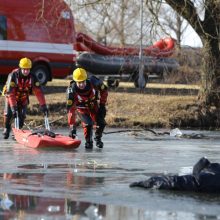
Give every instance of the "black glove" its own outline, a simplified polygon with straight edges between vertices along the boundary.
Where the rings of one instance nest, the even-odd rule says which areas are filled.
[[[15,107],[11,107],[12,114],[13,118],[19,117],[18,116],[18,111],[17,106],[13,106]]]
[[[48,109],[46,105],[42,105],[41,108],[42,113],[43,112],[45,116],[48,116],[49,114]]]
[[[98,112],[98,115],[103,117],[104,119],[106,115],[106,109],[105,104],[100,104]]]
[[[77,135],[76,134],[76,128],[71,128],[73,129],[70,129],[69,133],[69,137],[70,137],[74,139],[75,139]]]
[[[193,166],[193,175],[197,176],[198,175],[199,175],[202,170],[210,165],[210,162],[207,158],[203,157]]]

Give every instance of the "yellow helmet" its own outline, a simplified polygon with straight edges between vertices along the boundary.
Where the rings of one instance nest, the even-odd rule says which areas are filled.
[[[31,69],[32,65],[32,63],[30,59],[25,57],[26,58],[22,58],[19,63],[19,67],[25,69]]]
[[[87,78],[87,74],[85,69],[81,68],[78,68],[74,70],[73,73],[73,80],[77,82],[81,82],[86,80]]]

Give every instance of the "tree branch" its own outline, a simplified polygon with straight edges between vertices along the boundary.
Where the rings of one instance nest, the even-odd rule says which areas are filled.
[[[198,34],[199,35],[204,34],[204,30],[202,22],[198,15],[198,14],[194,5],[192,1],[188,0],[165,0],[177,13],[187,20],[194,29]]]

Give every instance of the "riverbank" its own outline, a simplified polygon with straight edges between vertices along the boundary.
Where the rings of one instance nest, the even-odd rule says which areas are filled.
[[[149,83],[145,89],[145,90],[140,93],[139,89],[134,88],[133,83],[120,83],[120,86],[116,89],[110,89],[108,98],[106,122],[109,127],[129,127],[161,128],[186,127],[196,127],[200,124],[196,123],[194,112],[189,112],[189,106],[194,106],[196,103],[198,90],[198,86],[192,85],[181,85],[161,84]],[[65,91],[70,80],[55,80],[49,83],[44,89],[45,92],[50,114],[49,121],[54,121],[53,126],[58,127],[67,127],[67,117],[65,105],[66,98]],[[35,127],[43,124],[43,119],[42,114],[39,109],[38,103],[35,96],[31,96],[26,122],[31,127]]]

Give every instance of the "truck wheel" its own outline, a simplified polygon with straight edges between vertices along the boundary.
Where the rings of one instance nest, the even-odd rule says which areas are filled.
[[[139,81],[139,77],[137,74],[134,80],[134,84],[135,88],[139,88],[138,79]],[[146,74],[144,77],[144,88],[145,88],[148,81],[148,77]]]
[[[111,88],[117,88],[119,85],[119,80],[109,77],[107,80],[107,86]]]
[[[47,82],[49,78],[49,71],[47,67],[43,65],[38,65],[33,68],[32,72],[36,77],[38,81],[39,81],[41,85],[45,85]]]

